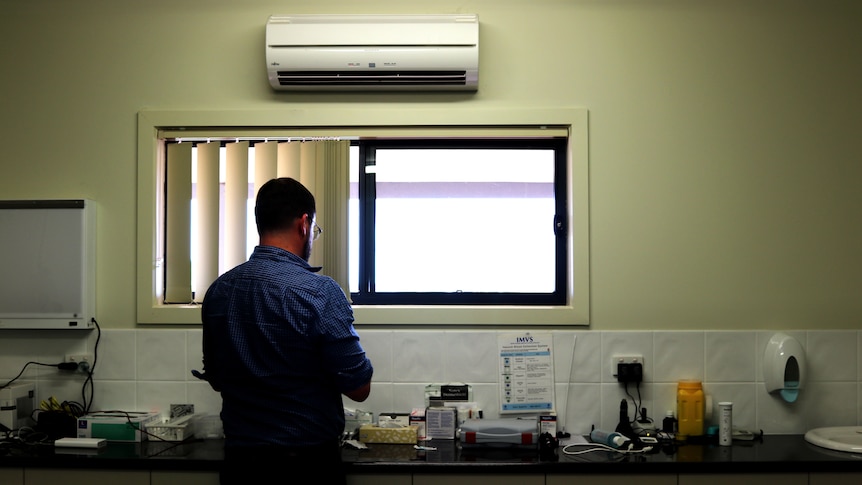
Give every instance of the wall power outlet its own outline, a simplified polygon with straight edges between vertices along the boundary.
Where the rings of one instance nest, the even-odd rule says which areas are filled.
[[[91,368],[93,362],[93,358],[92,354],[67,354],[65,357],[65,363],[78,363],[78,371],[89,372]]]
[[[619,373],[620,364],[625,365],[627,369],[631,369],[632,365],[640,365],[640,371],[638,374],[641,378],[636,378],[630,382],[639,382],[642,378],[644,359],[642,355],[632,354],[627,355],[614,355],[611,359],[611,370],[612,376],[620,382],[625,382],[634,377],[631,374],[627,375],[625,380],[621,380]]]

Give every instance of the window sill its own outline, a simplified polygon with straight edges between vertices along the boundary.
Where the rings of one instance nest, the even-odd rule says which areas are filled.
[[[483,326],[534,326],[538,325],[557,326],[589,326],[589,316],[577,310],[574,306],[377,306],[354,306],[355,325],[359,326],[368,325]],[[188,304],[178,305],[157,305],[138,309],[138,324],[183,325],[201,325],[201,305]]]

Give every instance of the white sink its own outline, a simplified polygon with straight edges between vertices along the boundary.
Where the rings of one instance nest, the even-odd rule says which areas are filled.
[[[844,426],[840,427],[826,427],[813,429],[807,432],[804,436],[806,441],[817,446],[837,451],[862,453],[862,426]]]

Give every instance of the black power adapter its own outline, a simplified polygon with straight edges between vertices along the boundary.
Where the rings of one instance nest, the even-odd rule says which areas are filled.
[[[623,383],[638,383],[642,382],[643,374],[642,364],[638,362],[634,363],[617,363],[617,381]]]

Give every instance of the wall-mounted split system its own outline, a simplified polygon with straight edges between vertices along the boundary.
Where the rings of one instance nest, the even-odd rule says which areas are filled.
[[[272,15],[266,23],[266,57],[268,77],[273,89],[281,91],[313,91],[354,90],[375,91],[474,91],[478,89],[479,63],[479,31],[478,16],[473,14],[392,15]]]

